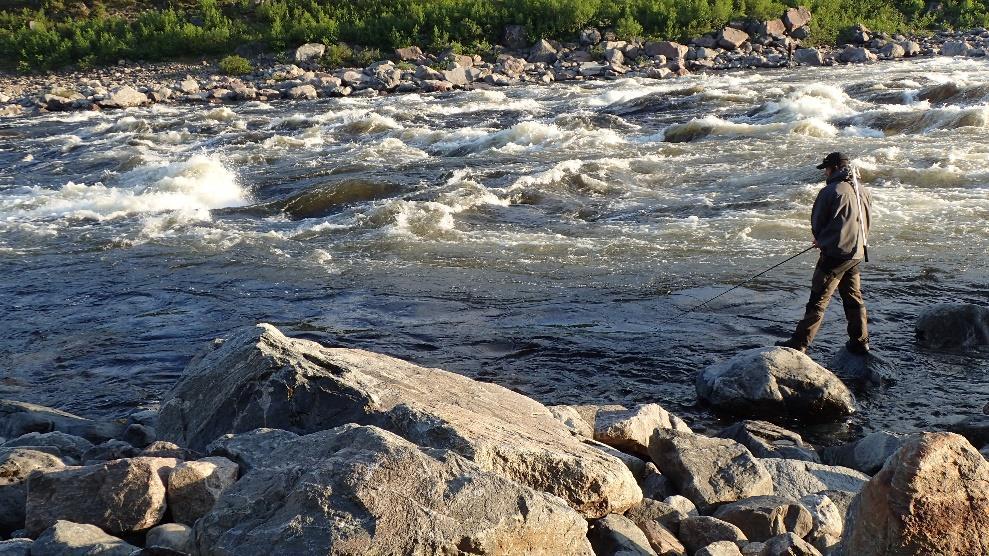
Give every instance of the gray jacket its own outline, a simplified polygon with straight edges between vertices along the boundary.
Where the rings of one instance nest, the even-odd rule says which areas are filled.
[[[862,205],[864,209],[865,238],[861,238],[859,219],[859,206],[849,170],[842,170],[828,178],[826,186],[820,190],[814,203],[811,218],[812,233],[824,256],[846,260],[863,258],[871,223],[871,195],[866,187],[860,184],[862,196]]]

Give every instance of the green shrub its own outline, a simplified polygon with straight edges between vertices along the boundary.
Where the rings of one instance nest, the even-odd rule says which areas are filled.
[[[245,75],[250,73],[254,70],[249,60],[237,55],[228,55],[219,61],[219,68],[221,72],[227,75]]]
[[[321,65],[327,68],[337,68],[347,66],[352,62],[353,56],[353,52],[351,48],[345,44],[341,43],[329,45],[320,61]]]

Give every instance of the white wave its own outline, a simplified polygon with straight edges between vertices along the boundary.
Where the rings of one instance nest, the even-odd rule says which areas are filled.
[[[701,118],[693,119],[683,124],[675,124],[668,127],[663,131],[663,140],[671,142],[688,142],[709,137],[768,137],[784,133],[790,133],[823,138],[836,136],[839,131],[833,125],[819,118],[812,118],[793,121],[759,124],[727,121],[712,115]]]
[[[181,220],[209,220],[209,209],[245,205],[250,201],[247,191],[239,185],[235,175],[218,160],[204,155],[197,155],[185,161],[139,168],[120,176],[121,187],[113,187],[98,183],[92,185],[69,183],[56,190],[37,187],[23,188],[17,193],[0,198],[0,216],[9,221],[17,221],[59,218],[105,220],[120,218],[135,214],[152,214],[170,211],[181,213]]]
[[[204,116],[206,119],[218,121],[231,121],[238,118],[238,114],[230,108],[225,106],[221,106],[207,112]]]
[[[799,89],[780,100],[766,103],[761,113],[771,117],[772,121],[785,122],[807,119],[829,120],[841,116],[847,116],[857,113],[853,106],[855,102],[840,88],[832,85],[816,84]]]

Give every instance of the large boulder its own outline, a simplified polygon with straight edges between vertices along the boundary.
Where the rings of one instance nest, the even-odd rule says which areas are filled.
[[[116,89],[104,100],[99,101],[99,105],[104,108],[129,108],[141,106],[150,103],[149,98],[144,94],[129,86],[124,86]]]
[[[166,490],[162,477],[178,461],[160,458],[139,458],[116,460],[100,465],[67,468],[62,470],[32,473],[28,480],[26,511],[26,530],[37,535],[60,520],[95,525],[108,532],[117,534],[144,530],[156,525],[166,513]]]
[[[800,48],[795,50],[794,55],[794,60],[800,64],[814,66],[820,66],[824,64],[824,58],[821,52],[816,48],[811,47],[809,48]]]
[[[0,400],[0,437],[12,439],[32,432],[45,433],[57,431],[82,437],[92,442],[101,442],[121,435],[125,427],[121,423],[95,421],[56,409],[24,402],[9,400]]]
[[[176,465],[169,476],[167,488],[167,501],[175,522],[192,525],[212,508],[222,492],[234,484],[237,479],[239,465],[223,457],[210,457],[200,460],[183,462]]]
[[[953,40],[951,41],[946,41],[942,47],[941,54],[945,56],[967,56],[972,49],[972,46],[967,41],[963,40],[959,41]]]
[[[863,354],[851,353],[846,346],[842,346],[835,353],[830,362],[829,367],[840,379],[865,386],[878,386],[896,381],[896,374],[895,365],[874,350]]]
[[[764,467],[744,446],[731,440],[706,437],[672,430],[660,429],[655,432],[649,450],[650,455],[661,472],[671,480],[682,494],[704,511],[718,505],[754,496],[773,494],[772,478]]]
[[[685,58],[689,50],[688,46],[672,41],[660,41],[656,42],[645,42],[644,49],[647,56],[652,57],[662,56],[671,61],[681,60]]]
[[[542,39],[530,49],[528,60],[532,62],[554,63],[557,59],[557,50],[550,42],[545,39]]]
[[[775,536],[792,532],[802,538],[813,529],[813,518],[808,510],[797,502],[777,496],[758,496],[720,506],[713,516],[736,526],[752,541],[763,542]]]
[[[741,47],[749,39],[749,35],[742,30],[731,27],[726,27],[721,30],[718,36],[718,45],[728,50],[735,50]]]
[[[26,481],[32,472],[58,470],[65,467],[61,459],[52,454],[24,447],[15,447],[11,448],[0,448],[0,535],[6,535],[16,530],[23,528],[25,523]]]
[[[780,38],[785,36],[787,31],[784,21],[780,19],[775,19],[773,20],[767,20],[761,23],[758,30],[759,34],[768,37]]]
[[[755,456],[761,458],[779,458],[796,459],[815,462],[820,462],[820,457],[813,446],[805,442],[799,434],[769,422],[753,420],[745,420],[734,424],[716,434],[717,437],[731,439],[743,445]]]
[[[642,527],[643,524],[649,522],[655,522],[674,533],[678,532],[680,522],[687,517],[687,513],[683,512],[679,509],[659,500],[647,499],[643,499],[640,503],[626,511],[624,515],[634,523]]]
[[[338,428],[287,439],[224,493],[210,512],[194,525],[198,550],[205,554],[236,554],[243,556],[274,554],[355,554],[371,552],[385,554],[498,553],[591,554],[585,520],[558,498],[529,488],[489,472],[449,450],[422,448],[388,432],[373,426],[346,425]]]
[[[648,457],[648,447],[653,433],[659,429],[670,429],[688,433],[692,432],[686,423],[657,404],[643,404],[627,410],[600,410],[596,413],[594,421],[594,439],[601,442],[628,452]]]
[[[866,484],[852,505],[842,544],[845,554],[860,556],[894,556],[920,554],[937,554],[968,555],[985,554],[989,548],[989,462],[961,436],[950,433],[922,433],[911,437],[886,463],[882,470]]]
[[[656,556],[656,552],[652,548],[645,533],[627,518],[619,515],[612,514],[598,520],[591,524],[588,535],[596,556]]]
[[[774,490],[776,495],[792,500],[796,500],[804,496],[830,490],[857,493],[870,477],[855,470],[838,466],[831,466],[810,462],[798,460],[771,458],[762,458],[760,462],[771,476]]]
[[[195,547],[192,529],[186,525],[174,523],[166,523],[155,527],[147,532],[145,545],[150,548],[163,548],[184,553],[192,553]]]
[[[962,349],[989,345],[989,307],[972,304],[950,303],[936,305],[923,311],[919,317],[915,329],[917,342],[923,347],[931,349]]]
[[[854,397],[847,387],[833,374],[799,351],[782,347],[748,349],[726,361],[708,367],[698,374],[696,384],[698,397],[716,408],[738,414],[775,417],[788,416],[810,421],[826,421],[844,417],[855,411]]]
[[[838,54],[838,61],[845,63],[865,63],[877,61],[877,56],[865,47],[848,46]]]
[[[536,489],[558,495],[589,518],[622,512],[642,498],[634,477],[621,461],[579,441],[541,403],[494,384],[478,382],[443,370],[420,367],[401,360],[361,350],[323,347],[315,342],[288,338],[271,325],[264,324],[241,331],[188,367],[184,375],[163,404],[158,430],[160,437],[200,451],[223,434],[249,431],[258,427],[281,428],[303,434],[351,423],[376,425],[392,431],[421,446],[451,449],[484,468]]]
[[[882,468],[886,461],[900,446],[905,439],[905,435],[881,431],[876,431],[854,442],[838,446],[824,448],[821,452],[821,458],[824,464],[841,466],[857,470],[869,475],[875,474]]]
[[[116,537],[109,535],[94,525],[74,523],[69,521],[59,520],[46,530],[31,546],[31,556],[133,556],[139,549],[135,546],[131,545]]]
[[[318,61],[325,54],[326,46],[321,43],[306,43],[295,49],[294,56],[294,61],[298,64]]]
[[[787,32],[792,32],[797,29],[805,26],[811,21],[812,15],[810,11],[806,7],[800,6],[800,7],[787,9],[782,19]]]

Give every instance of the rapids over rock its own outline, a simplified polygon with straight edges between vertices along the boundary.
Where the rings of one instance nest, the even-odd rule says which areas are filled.
[[[843,150],[854,158],[875,200],[871,258],[862,273],[873,343],[894,369],[896,382],[856,394],[860,408],[842,428],[793,426],[808,435],[854,436],[884,428],[902,431],[939,429],[982,408],[989,393],[989,357],[980,353],[934,353],[916,345],[913,325],[920,310],[939,302],[986,303],[989,285],[989,61],[937,58],[875,65],[701,74],[661,81],[638,78],[450,93],[209,106],[164,106],[105,113],[54,114],[0,121],[0,302],[6,308],[0,347],[0,395],[90,415],[111,416],[156,403],[206,341],[255,322],[272,322],[287,333],[331,345],[373,350],[500,384],[548,404],[661,402],[697,429],[716,425],[709,412],[695,406],[695,372],[740,350],[763,346],[788,334],[804,309],[814,258],[806,255],[674,324],[663,321],[809,245],[809,209],[822,182],[814,166],[827,151]],[[845,339],[840,302],[834,301],[810,355],[825,365]]]

